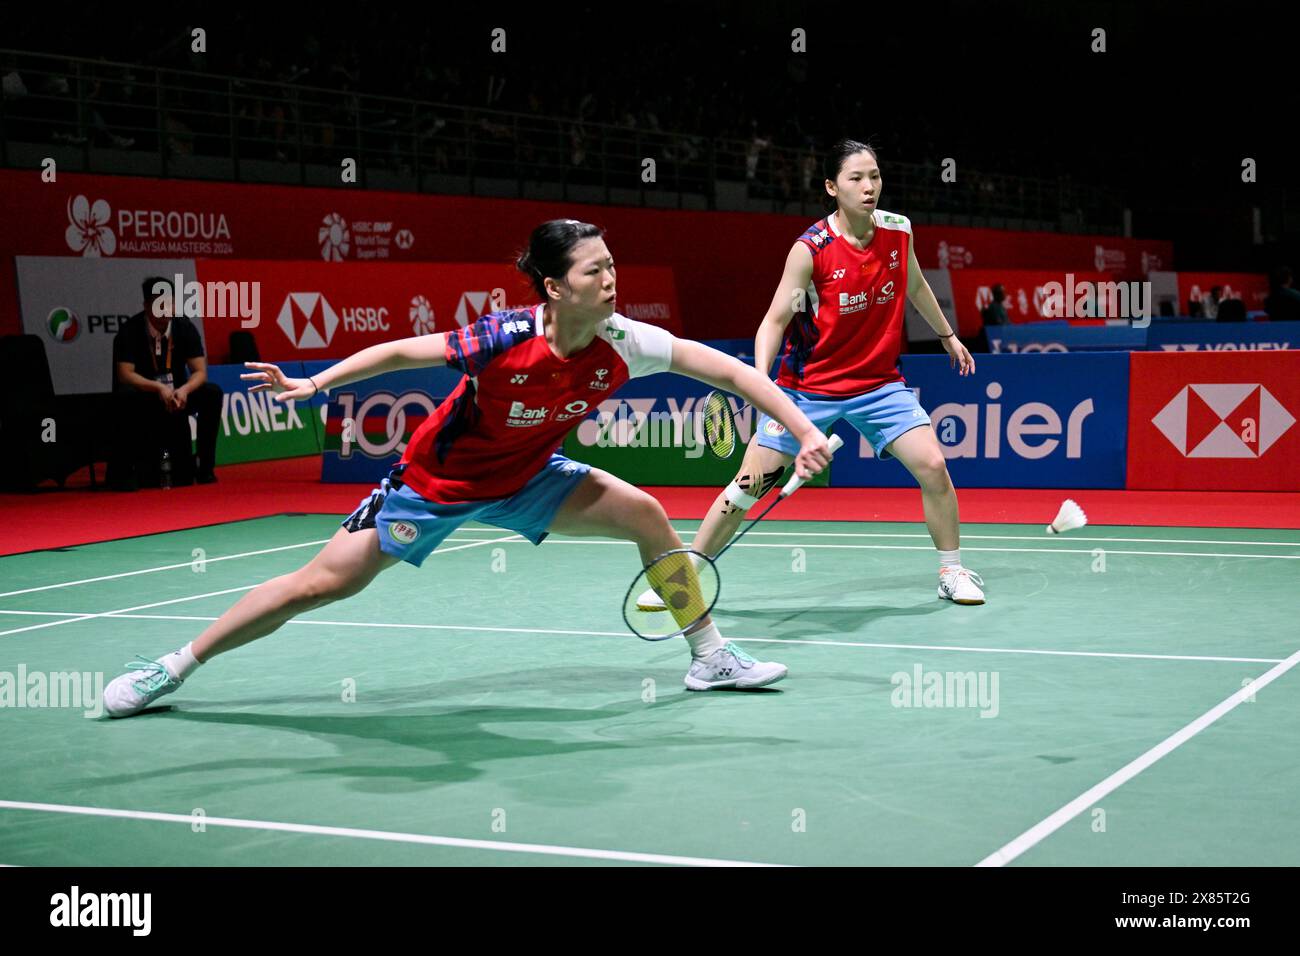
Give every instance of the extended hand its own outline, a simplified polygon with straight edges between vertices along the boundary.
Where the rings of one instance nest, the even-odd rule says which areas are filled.
[[[280,404],[292,400],[309,400],[318,390],[310,379],[289,378],[274,364],[255,362],[245,362],[246,367],[258,370],[252,373],[240,374],[242,380],[259,382],[248,390],[254,392],[270,390],[276,393],[272,396],[272,400]]]
[[[955,335],[942,340],[950,357],[950,367],[959,367],[959,375],[973,374],[975,370],[975,362],[971,354]]]

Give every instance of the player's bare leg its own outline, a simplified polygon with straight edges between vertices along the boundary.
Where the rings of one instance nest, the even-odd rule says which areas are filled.
[[[113,717],[131,716],[160,698],[177,689],[197,666],[220,654],[272,633],[293,617],[362,591],[381,571],[399,560],[380,551],[377,532],[373,528],[350,532],[341,527],[326,546],[307,564],[293,572],[271,579],[251,590],[188,645],[156,661],[139,658],[140,667],[113,680],[104,691],[105,710]]]
[[[631,541],[637,544],[643,567],[665,552],[682,548],[682,542],[657,499],[632,485],[600,469],[594,467],[557,513],[548,531],[573,536],[599,536]],[[773,683],[785,677],[788,669],[782,664],[756,661],[733,643],[724,641],[712,619],[707,616],[685,636],[691,648],[693,659],[685,683],[692,690],[757,687]]]
[[[926,524],[941,561],[938,596],[962,604],[983,604],[985,600],[980,577],[962,566],[960,556],[960,522],[957,496],[946,466],[946,461],[932,428],[924,425],[905,432],[886,447],[914,477],[921,489]]]

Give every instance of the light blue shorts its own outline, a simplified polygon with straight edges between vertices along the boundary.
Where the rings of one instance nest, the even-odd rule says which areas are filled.
[[[782,387],[783,391],[817,428],[825,432],[839,419],[845,419],[867,439],[879,459],[892,458],[884,449],[899,436],[915,427],[932,424],[929,416],[921,407],[912,390],[904,382],[893,382],[862,395],[844,399],[816,396]],[[759,445],[776,450],[790,456],[796,456],[801,444],[779,423],[764,414],[760,414],[756,427]]]
[[[381,484],[341,525],[351,532],[373,527],[378,530],[381,551],[418,567],[440,543],[465,522],[475,520],[516,532],[537,545],[544,540],[558,510],[591,470],[591,466],[554,453],[545,466],[519,491],[509,498],[446,504],[428,501],[393,473],[382,480]]]

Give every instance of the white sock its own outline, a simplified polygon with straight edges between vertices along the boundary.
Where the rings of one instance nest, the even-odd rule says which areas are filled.
[[[201,664],[194,655],[191,642],[174,652],[159,659],[171,676],[178,680],[183,680]]]
[[[938,550],[941,563],[941,568],[952,567],[961,567],[960,553],[960,549],[956,549],[950,551]]]
[[[686,635],[686,639],[690,645],[693,656],[698,659],[707,658],[719,649],[726,645],[715,623]]]

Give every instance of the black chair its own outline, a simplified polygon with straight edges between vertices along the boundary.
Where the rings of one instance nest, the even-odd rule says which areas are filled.
[[[1225,299],[1219,303],[1216,319],[1217,322],[1244,322],[1248,319],[1244,303],[1239,299]]]
[[[253,333],[246,331],[234,331],[229,334],[229,341],[230,363],[241,365],[245,362],[261,362],[259,351]]]
[[[62,489],[68,476],[89,464],[92,487],[96,485],[94,436],[96,410],[106,406],[103,395],[55,395],[43,340],[37,335],[7,335],[0,337],[0,445],[6,452],[0,459],[0,485],[7,490],[32,491],[44,479],[54,479]]]

